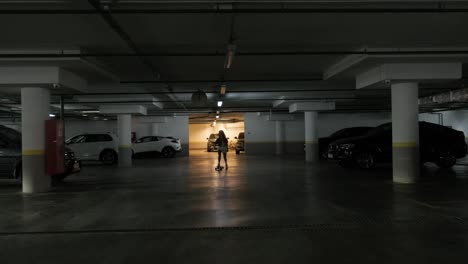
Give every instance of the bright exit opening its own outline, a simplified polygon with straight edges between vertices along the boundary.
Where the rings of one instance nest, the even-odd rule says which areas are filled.
[[[217,151],[214,141],[216,140],[219,130],[223,130],[228,138],[229,144],[229,151],[236,152],[236,146],[239,136],[241,137],[241,141],[243,140],[244,126],[244,113],[221,113],[219,114],[213,113],[211,114],[192,114],[189,118],[189,146],[190,154],[199,153],[208,153],[213,151]],[[238,145],[237,150],[242,153],[243,151],[240,146],[243,146],[243,143]]]

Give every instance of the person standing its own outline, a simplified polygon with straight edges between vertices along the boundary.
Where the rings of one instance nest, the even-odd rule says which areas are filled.
[[[226,170],[228,169],[227,159],[228,141],[223,130],[220,130],[219,132],[219,136],[215,143],[218,147],[218,168],[220,167],[221,155],[222,152],[224,158]]]

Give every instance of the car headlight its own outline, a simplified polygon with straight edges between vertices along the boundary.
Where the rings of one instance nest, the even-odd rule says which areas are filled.
[[[355,144],[351,143],[347,143],[349,144],[341,144],[340,147],[342,149],[348,150],[354,148],[355,146]]]

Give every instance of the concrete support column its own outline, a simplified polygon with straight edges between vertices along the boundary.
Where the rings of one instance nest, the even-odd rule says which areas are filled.
[[[154,136],[159,136],[159,123],[152,123],[151,126],[151,135]]]
[[[131,132],[131,114],[119,114],[118,117],[118,122],[119,144],[119,155],[118,159],[120,167],[131,167],[132,165]]]
[[[284,153],[284,146],[285,134],[284,121],[275,121],[276,129],[276,155],[283,155]]]
[[[418,83],[399,83],[391,85],[392,115],[392,135],[393,151],[392,155],[393,161],[393,181],[397,183],[411,183],[416,181],[419,176],[419,171],[420,165],[419,158],[419,133],[418,110]]]
[[[306,162],[318,162],[319,160],[318,140],[317,135],[317,112],[311,111],[304,112],[305,124],[305,158]]]
[[[42,88],[21,88],[22,120],[22,192],[27,193],[45,192],[49,190],[51,186],[51,179],[49,175],[46,175],[45,158],[45,120],[49,119],[49,114],[50,94],[49,90]]]

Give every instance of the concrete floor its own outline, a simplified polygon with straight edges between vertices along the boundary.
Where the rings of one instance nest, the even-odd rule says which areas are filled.
[[[254,157],[229,153],[230,169],[219,173],[214,170],[216,153],[199,152],[191,152],[191,157],[180,157],[168,160],[159,158],[134,160],[134,168],[124,169],[94,165],[87,166],[80,174],[72,176],[48,194],[21,195],[19,183],[8,180],[0,180],[0,263],[149,263],[318,263],[466,263],[468,259],[468,165],[458,165],[452,170],[439,170],[434,167],[426,167],[422,181],[412,185],[396,185],[391,182],[391,167],[385,166],[369,171],[344,169],[333,163],[305,164],[301,157]]]

